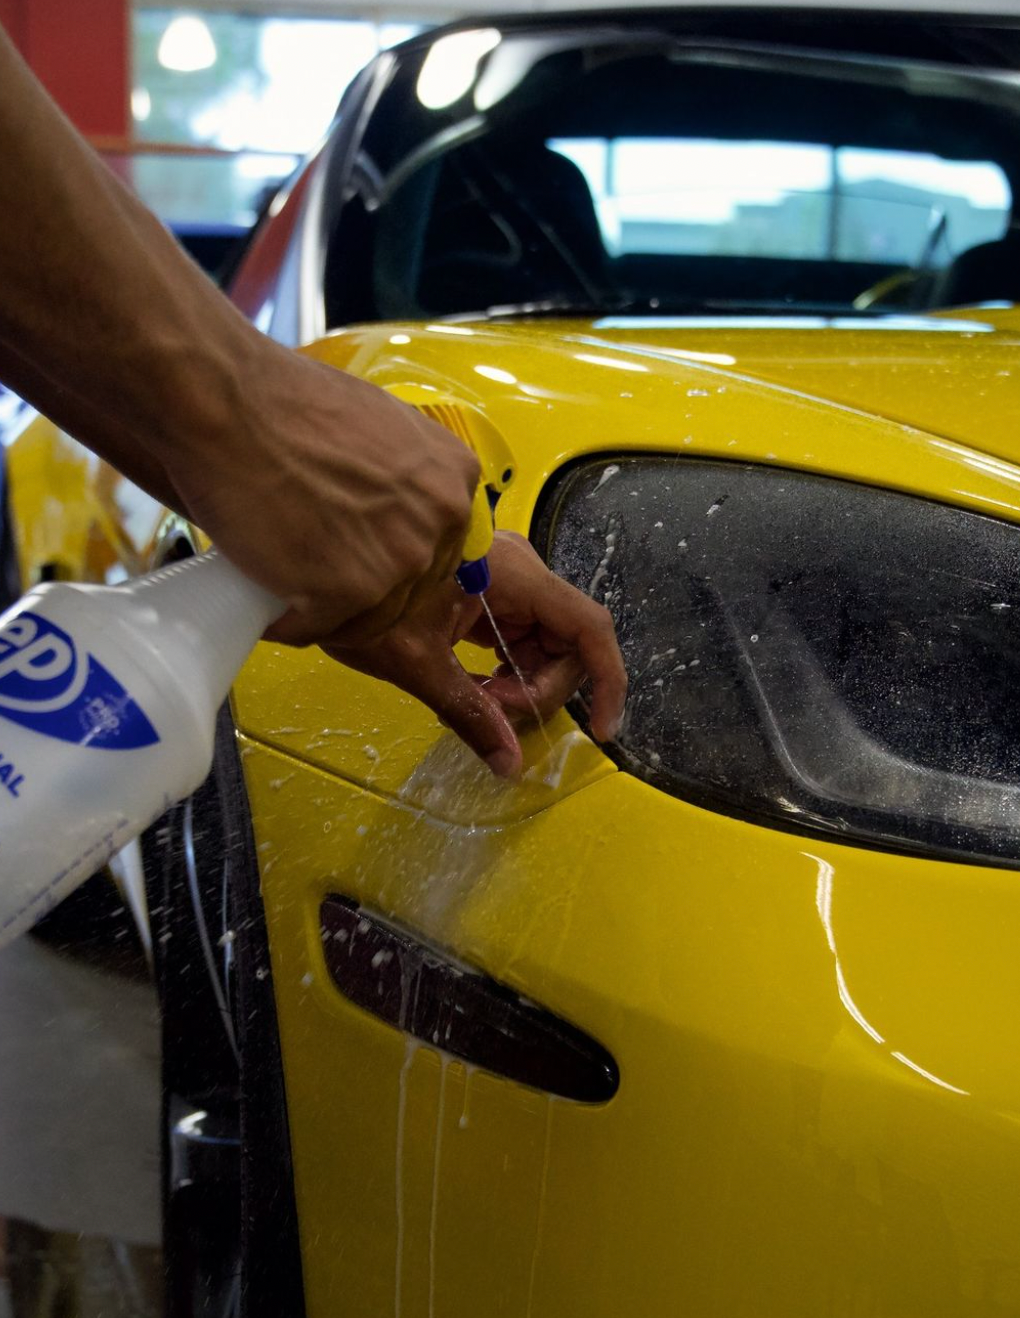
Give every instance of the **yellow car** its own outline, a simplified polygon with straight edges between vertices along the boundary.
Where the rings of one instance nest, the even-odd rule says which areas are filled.
[[[231,294],[263,330],[421,406],[479,449],[499,526],[527,534],[557,571],[612,607],[632,678],[627,720],[617,742],[601,749],[587,736],[584,692],[546,727],[526,733],[523,779],[499,782],[415,701],[312,652],[260,645],[235,686],[211,780],[146,838],[147,881],[164,1015],[170,1312],[355,1318],[988,1317],[1020,1314],[1020,589],[1020,27],[1007,17],[701,9],[534,17],[441,29],[379,56],[347,93],[327,141],[257,229]],[[40,419],[9,446],[13,512],[24,580],[67,574],[113,579],[190,548],[194,535]]]

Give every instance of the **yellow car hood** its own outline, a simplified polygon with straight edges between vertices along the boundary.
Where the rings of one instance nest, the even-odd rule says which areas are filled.
[[[648,451],[774,464],[893,488],[1020,522],[1020,312],[995,311],[916,319],[823,321],[794,319],[536,321],[376,325],[337,332],[307,349],[310,354],[462,421],[496,431],[512,453],[516,475],[497,506],[498,525],[527,533],[542,489],[555,469],[584,455],[616,456]],[[507,789],[493,782],[417,702],[388,693],[368,677],[344,676],[341,709],[328,661],[320,656],[261,645],[234,692],[240,729],[283,752],[416,808],[465,822],[490,823],[531,813],[615,770],[563,715],[554,732],[564,739],[548,767],[543,741],[533,733],[524,746],[534,773],[523,786]],[[466,654],[465,663],[491,665],[491,656]],[[455,774],[459,791],[436,791]]]
[[[1020,515],[1010,493],[1016,489],[1020,459],[1020,310],[1006,308],[906,318],[644,318],[388,325],[341,331],[308,348],[313,355],[391,389],[414,387],[478,412],[500,431],[517,459],[517,479],[500,504],[500,523],[526,531],[540,487],[555,468],[584,454],[653,450],[774,463],[896,488],[1012,517]]]
[[[834,321],[792,317],[773,321],[690,321],[664,332],[620,325],[611,332],[615,343],[636,347],[658,342],[667,353],[678,352],[756,378],[917,427],[934,435],[951,438],[1014,462],[1020,459],[1020,432],[1006,421],[1020,405],[1020,310],[1006,310],[945,313],[930,317]]]

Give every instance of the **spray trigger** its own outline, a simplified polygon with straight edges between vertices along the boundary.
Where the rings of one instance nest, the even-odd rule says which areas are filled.
[[[462,589],[469,595],[480,595],[490,586],[491,578],[487,557],[494,538],[494,523],[493,508],[489,492],[484,480],[480,480],[473,499],[470,519],[463,549],[464,559],[455,575]]]
[[[494,537],[494,506],[501,493],[510,485],[515,473],[514,457],[503,436],[481,411],[457,398],[438,395],[433,388],[407,384],[387,386],[389,392],[448,430],[474,451],[479,460],[481,473],[474,495],[469,523],[462,551],[463,560],[455,575],[462,589],[469,595],[480,595],[490,586],[491,578],[487,559]]]

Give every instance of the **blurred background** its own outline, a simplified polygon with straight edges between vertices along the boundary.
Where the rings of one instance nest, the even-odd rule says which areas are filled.
[[[323,136],[346,86],[377,52],[448,19],[487,12],[581,7],[585,0],[395,0],[372,5],[360,0],[213,0],[187,8],[133,0],[0,0],[0,19],[36,73],[79,128],[213,275],[223,274],[235,243],[251,226],[278,186]],[[904,157],[904,153],[722,144],[558,142],[557,147],[580,167],[592,193],[608,247],[614,251],[705,251],[767,250],[775,256],[827,245],[834,196],[839,195],[842,259],[910,258],[934,202],[949,210],[950,228],[960,248],[997,238],[1008,212],[1008,190],[995,167]],[[689,181],[682,195],[657,183],[671,169]]]
[[[323,3],[319,0],[230,3],[185,8],[113,0],[0,0],[0,20],[32,68],[77,126],[160,216],[186,240],[193,239],[200,258],[212,264],[226,239],[250,227],[267,196],[323,134],[348,83],[376,52],[455,14],[459,9],[403,0],[398,4]]]

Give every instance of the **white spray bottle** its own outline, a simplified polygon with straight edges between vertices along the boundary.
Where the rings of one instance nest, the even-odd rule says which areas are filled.
[[[0,617],[0,948],[32,925],[173,804],[198,788],[211,767],[216,714],[243,662],[267,626],[283,613],[285,605],[212,550],[117,587],[52,582],[34,589]],[[476,490],[458,579],[467,593],[482,593],[490,583],[486,555],[494,537],[489,491],[498,495],[513,477],[513,460],[501,437],[484,418],[407,387],[393,392],[454,431],[481,458],[483,477]]]
[[[196,789],[211,767],[216,713],[240,667],[265,628],[285,610],[282,603],[211,550],[118,587],[56,583],[38,586],[0,617],[0,947],[29,927],[174,803]]]
[[[27,929],[165,811],[200,786],[212,764],[215,716],[242,664],[267,626],[284,612],[284,604],[212,550],[117,587],[55,582],[35,588],[0,617],[0,947]],[[465,591],[477,594],[489,584],[485,552],[492,539],[491,513],[480,500],[467,546],[476,554],[457,574]]]

